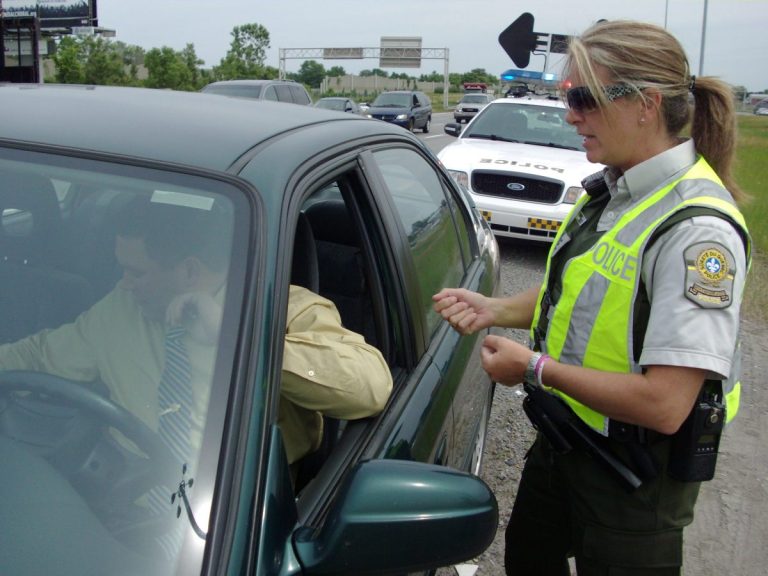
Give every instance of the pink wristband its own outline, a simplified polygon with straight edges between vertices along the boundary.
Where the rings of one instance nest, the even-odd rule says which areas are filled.
[[[547,360],[551,360],[550,356],[546,354],[542,354],[537,361],[534,368],[534,374],[537,382],[539,386],[543,386],[542,378],[543,368]]]

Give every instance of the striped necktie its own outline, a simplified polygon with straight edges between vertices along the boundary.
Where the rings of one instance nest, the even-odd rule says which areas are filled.
[[[188,355],[183,338],[186,330],[182,327],[174,327],[169,330],[165,339],[165,365],[158,390],[159,424],[159,432],[160,436],[181,464],[189,464],[191,456],[191,447],[190,442],[192,395],[191,386],[191,374]]]
[[[181,473],[182,467],[190,462],[191,454],[190,440],[192,395],[191,390],[191,372],[186,347],[183,339],[185,328],[175,327],[168,330],[165,339],[165,363],[158,389],[159,435],[177,461],[177,470]],[[158,514],[167,513],[171,508],[171,497],[174,491],[166,486],[157,486],[149,492],[150,507]]]

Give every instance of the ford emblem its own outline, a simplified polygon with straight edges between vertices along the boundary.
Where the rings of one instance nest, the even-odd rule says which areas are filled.
[[[510,190],[513,191],[517,192],[525,190],[525,186],[522,184],[514,182],[510,182],[512,183],[508,183],[506,187]]]

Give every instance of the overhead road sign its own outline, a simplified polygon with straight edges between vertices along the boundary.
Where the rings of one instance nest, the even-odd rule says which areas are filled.
[[[360,48],[323,48],[323,59],[362,59],[364,50],[361,46]]]
[[[422,37],[381,37],[380,44],[381,48],[381,52],[379,64],[380,68],[421,68],[421,63],[422,41]]]

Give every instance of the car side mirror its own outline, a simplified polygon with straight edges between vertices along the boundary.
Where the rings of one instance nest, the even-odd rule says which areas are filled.
[[[462,562],[480,555],[493,542],[498,520],[498,505],[490,488],[478,477],[449,468],[419,462],[396,460],[371,460],[357,465],[343,484],[323,526],[317,534],[310,528],[301,528],[295,533],[294,547],[297,557],[307,574],[343,574],[368,575],[399,574],[437,568]]]
[[[444,132],[451,136],[457,137],[461,134],[462,130],[461,124],[457,123],[447,123],[444,127]]]

